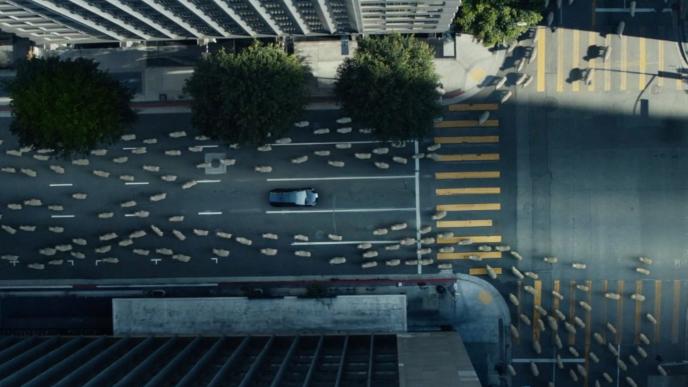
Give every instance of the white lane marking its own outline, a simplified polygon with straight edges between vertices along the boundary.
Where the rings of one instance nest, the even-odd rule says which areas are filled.
[[[220,146],[218,145],[202,145],[198,146],[198,148],[216,148]]]
[[[367,240],[365,241],[361,240],[359,241],[335,241],[313,242],[292,242],[291,245],[294,246],[322,245],[338,245],[359,244],[363,243],[380,244],[395,244],[401,242],[397,240]]]
[[[73,218],[76,216],[74,215],[51,215],[51,218]]]
[[[557,360],[554,358],[516,358],[512,359],[512,363],[531,363],[529,362],[538,363],[555,363]],[[563,363],[583,363],[586,361],[582,358],[562,358],[561,361]]]
[[[265,180],[269,182],[288,181],[302,181],[335,180],[367,180],[390,179],[413,179],[416,175],[391,175],[389,176],[355,176],[333,177],[314,177],[292,178],[268,178]]]
[[[222,181],[220,180],[198,180],[195,182],[200,183],[218,183]]]
[[[422,268],[420,252],[421,247],[420,240],[421,240],[420,231],[421,226],[420,221],[420,209],[419,186],[419,178],[420,166],[419,159],[415,157],[415,169],[414,173],[415,183],[415,215],[416,221],[417,259],[418,263],[417,268],[417,273],[422,275]],[[417,139],[414,143],[414,153],[417,154],[419,153],[419,145]]]
[[[319,142],[303,142],[297,143],[299,142],[285,143],[273,143],[269,145],[274,146],[305,146],[326,145],[334,145],[338,144],[347,143],[354,145],[363,144],[372,144],[381,143],[384,141],[376,140],[366,140],[364,141],[341,141]]]
[[[53,183],[48,185],[51,187],[70,187],[74,185],[71,183]]]
[[[607,8],[601,7],[603,8],[595,8],[595,12],[600,13],[629,13],[631,9],[627,8]],[[643,13],[656,12],[656,8],[636,8],[635,13]],[[667,13],[668,12],[672,12],[672,8],[663,8],[661,12]]]
[[[125,182],[125,185],[147,185],[150,183],[148,182]]]
[[[222,215],[222,212],[220,211],[205,211],[201,212],[198,212],[198,215]]]
[[[138,215],[134,214],[126,214],[123,216],[128,217],[134,217]]]
[[[211,287],[218,286],[218,283],[210,283],[188,284],[161,283],[161,284],[119,284],[96,285],[96,288],[148,288],[171,287]]]
[[[4,286],[0,286],[0,289],[72,289],[72,285],[12,285],[6,286],[2,285]],[[10,261],[13,262],[15,261]]]
[[[121,149],[126,150],[130,150],[137,149],[137,147],[124,147]]]
[[[412,207],[408,208],[368,208],[346,209],[339,209],[317,210],[289,210],[265,211],[266,214],[280,214],[303,213],[335,213],[339,212],[346,213],[373,212],[381,212],[404,211],[415,211],[415,208]]]

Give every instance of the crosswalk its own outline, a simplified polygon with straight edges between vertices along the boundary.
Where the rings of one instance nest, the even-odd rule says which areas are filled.
[[[496,251],[477,251],[478,244],[497,244],[502,242],[502,236],[498,233],[497,216],[502,209],[501,197],[502,189],[500,182],[503,174],[500,168],[500,124],[497,115],[500,105],[493,103],[461,103],[449,105],[445,120],[435,123],[434,143],[441,146],[434,157],[437,167],[434,175],[435,183],[436,212],[447,212],[446,217],[434,223],[439,232],[446,235],[438,237],[437,244],[440,249],[435,258],[441,262],[454,262],[483,259],[487,262],[501,258],[503,253]],[[487,275],[486,267],[469,267],[468,273],[474,275]],[[471,245],[462,246],[458,245],[461,240],[471,240]],[[502,269],[495,266],[495,273],[500,276]],[[485,112],[489,112],[490,117],[479,119]],[[442,251],[442,247],[455,247],[450,251]]]
[[[682,61],[675,42],[643,37],[608,34],[604,36],[595,31],[559,28],[553,33],[541,26],[536,33],[537,56],[535,62],[535,86],[537,92],[574,93],[598,92],[640,91],[650,86],[683,90],[685,86],[680,73],[679,65]],[[607,61],[595,54],[594,47],[609,47],[611,51]],[[583,81],[582,74],[589,69],[594,69],[588,85]]]

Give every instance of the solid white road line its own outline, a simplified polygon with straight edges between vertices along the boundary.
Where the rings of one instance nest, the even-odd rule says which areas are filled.
[[[529,362],[538,363],[555,363],[557,359],[553,358],[516,358],[512,359],[512,363],[531,363]],[[561,358],[562,363],[583,363],[586,361],[582,358]]]
[[[340,209],[318,210],[289,210],[265,211],[266,214],[280,214],[303,213],[335,213],[339,212],[346,213],[373,212],[381,212],[404,211],[415,211],[415,208],[411,207],[412,208],[369,208],[347,209]]]
[[[222,215],[222,212],[220,211],[205,211],[201,212],[198,212],[198,215]]]
[[[354,176],[332,177],[314,177],[292,178],[268,178],[265,180],[269,182],[288,181],[316,181],[323,180],[321,181],[332,180],[373,180],[396,179],[413,179],[416,175],[392,175],[386,176],[382,175],[380,176]]]
[[[148,182],[125,182],[125,185],[147,185],[150,183]]]
[[[420,239],[421,241],[420,232],[421,225],[420,222],[420,209],[419,186],[419,179],[420,165],[419,160],[417,157],[415,160],[415,171],[414,175],[415,181],[415,204],[416,226],[417,253],[417,258],[418,262],[417,271],[418,274],[422,274],[421,256],[419,252],[421,248]],[[419,153],[419,145],[417,139],[414,143],[414,153],[417,154]]]
[[[304,246],[315,245],[313,246],[322,245],[338,245],[359,244],[363,243],[380,244],[395,244],[401,242],[396,240],[360,240],[358,241],[335,241],[313,242],[292,242],[291,245],[294,246]]]
[[[198,180],[195,182],[200,183],[218,183],[222,181],[220,180]]]
[[[51,218],[73,218],[76,216],[74,215],[51,215]]]
[[[198,148],[216,148],[220,146],[218,145],[202,145],[198,146]]]
[[[159,284],[123,284],[119,285],[115,284],[101,285],[96,285],[96,288],[152,288],[175,287],[214,287],[220,285],[217,283],[208,283],[188,284],[163,283]]]
[[[603,8],[595,8],[595,12],[600,13],[630,13],[630,8],[607,8],[601,7]],[[656,8],[636,8],[635,13],[643,13],[656,12]],[[663,8],[661,12],[672,12],[671,8]]]
[[[49,184],[50,187],[70,187],[74,185],[71,183],[52,183],[54,184]]]
[[[130,150],[137,149],[137,147],[123,147],[122,150]]]
[[[347,143],[354,145],[363,144],[374,144],[384,142],[377,140],[369,140],[365,141],[342,141],[320,142],[303,142],[297,143],[299,142],[285,143],[275,143],[269,144],[272,146],[306,146],[329,145],[334,145],[338,144]]]

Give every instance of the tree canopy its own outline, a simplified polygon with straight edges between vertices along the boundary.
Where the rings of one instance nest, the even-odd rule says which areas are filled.
[[[432,127],[434,117],[440,113],[439,95],[436,89],[438,81],[433,65],[433,51],[428,44],[411,36],[402,36],[398,34],[365,37],[358,41],[358,48],[353,57],[346,59],[339,68],[335,88],[335,92],[347,114],[356,121],[376,129],[377,136],[384,140],[405,140],[423,137]]]
[[[455,22],[461,32],[473,35],[487,47],[502,43],[508,44],[514,41],[531,27],[541,21],[542,16],[539,10],[542,5],[542,1],[507,0],[464,0],[459,10]]]
[[[62,60],[56,57],[47,57],[20,61],[17,65],[16,77],[6,84],[11,98],[12,120],[10,129],[19,139],[20,145],[55,149],[57,154],[62,155],[85,153],[99,145],[112,143],[128,129],[132,126],[136,119],[136,115],[129,105],[134,92],[121,84],[108,73],[99,69],[97,63],[88,59]]]
[[[286,54],[284,50],[275,45],[263,45],[256,43],[237,54],[221,50],[202,59],[196,66],[193,76],[187,80],[185,90],[192,98],[192,124],[204,134],[210,137],[230,143],[264,144],[270,136],[277,137],[284,133],[301,115],[308,98],[308,90],[306,84],[308,69],[297,56]]]

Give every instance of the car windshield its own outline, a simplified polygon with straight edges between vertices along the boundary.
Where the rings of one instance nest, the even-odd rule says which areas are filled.
[[[304,205],[306,202],[307,195],[305,191],[293,191],[291,192],[275,193],[273,197],[275,201],[287,203],[292,203],[300,205]]]

